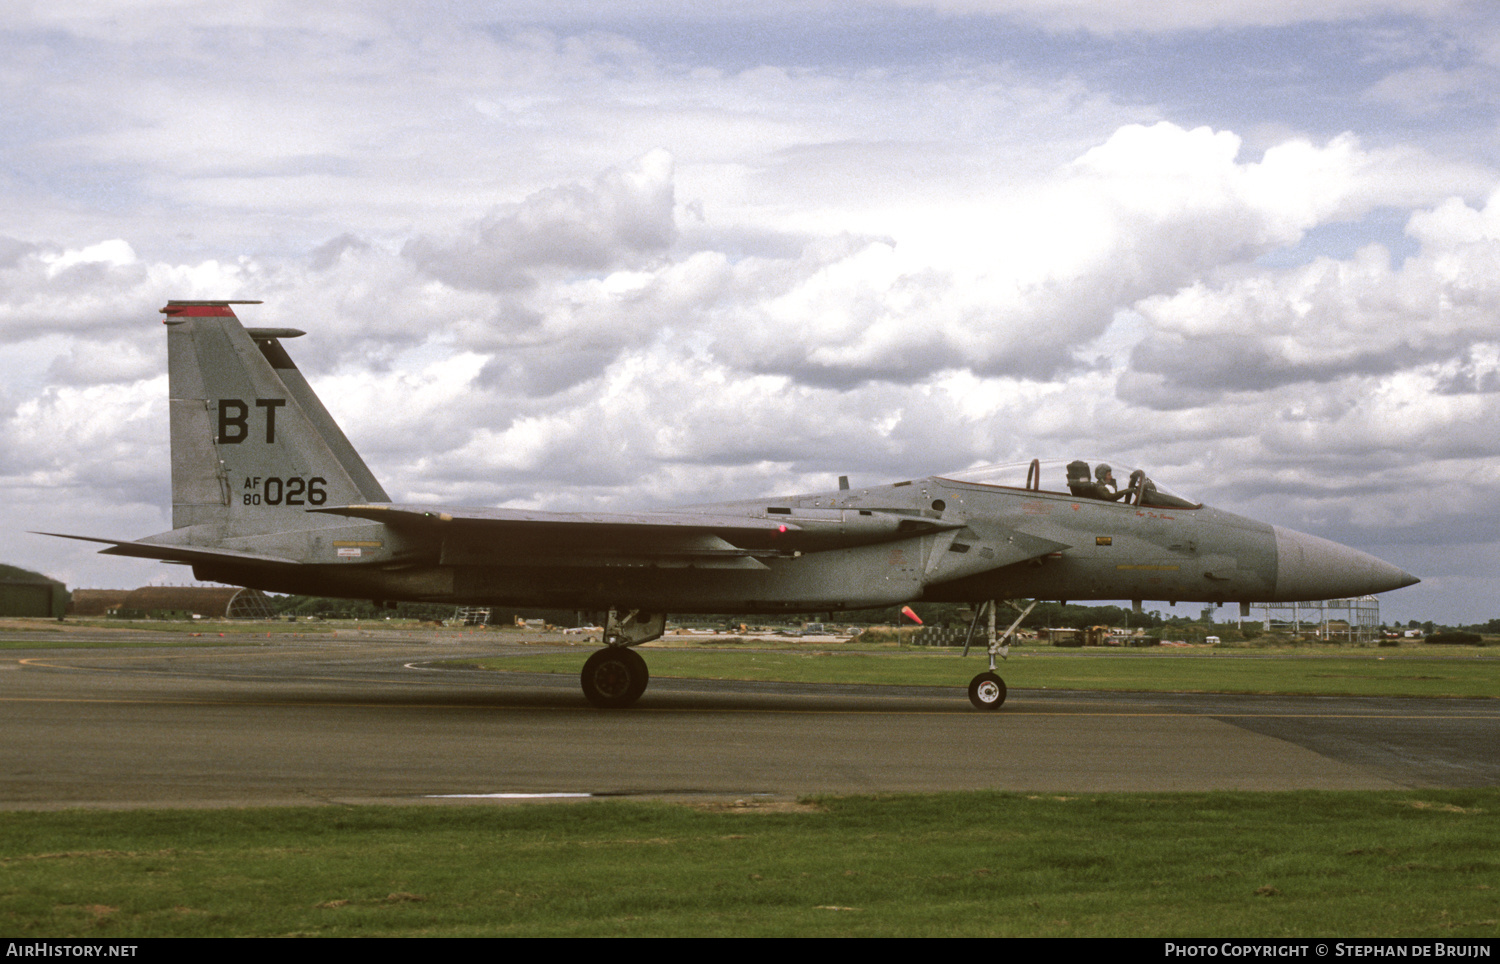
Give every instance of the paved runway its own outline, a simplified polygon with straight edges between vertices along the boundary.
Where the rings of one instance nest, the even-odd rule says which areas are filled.
[[[998,715],[971,710],[961,687],[947,689],[697,682],[654,679],[637,708],[600,712],[584,702],[575,677],[443,669],[432,664],[447,659],[537,650],[494,642],[390,636],[361,640],[300,637],[207,649],[91,649],[10,651],[0,656],[0,808],[265,805],[350,802],[410,802],[476,795],[574,793],[715,798],[788,797],[809,793],[915,792],[986,788],[1032,792],[1163,790],[1451,787],[1500,785],[1500,701],[1162,695],[1015,690]]]

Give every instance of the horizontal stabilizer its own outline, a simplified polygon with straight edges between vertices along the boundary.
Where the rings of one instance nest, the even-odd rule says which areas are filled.
[[[220,548],[173,545],[133,541],[123,541],[78,535],[42,532],[36,534],[105,544],[111,546],[100,553],[188,564],[214,562],[266,563],[270,564],[293,565],[299,564],[297,560],[287,558]]]

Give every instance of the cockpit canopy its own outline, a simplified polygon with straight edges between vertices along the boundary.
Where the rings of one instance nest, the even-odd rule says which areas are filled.
[[[1068,495],[1078,498],[1149,507],[1174,508],[1197,508],[1201,505],[1160,489],[1141,469],[1104,460],[1034,459],[1030,462],[978,467],[943,476],[956,481]]]

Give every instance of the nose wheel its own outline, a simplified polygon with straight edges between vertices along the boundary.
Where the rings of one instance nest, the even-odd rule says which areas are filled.
[[[1000,677],[991,671],[976,675],[970,682],[968,692],[971,703],[977,708],[983,710],[996,710],[1004,703],[1007,693],[1006,685]]]
[[[609,709],[625,708],[635,704],[648,685],[649,675],[644,659],[633,650],[621,647],[608,647],[593,653],[586,662],[581,673],[581,683],[585,696],[594,706]]]
[[[965,638],[963,655],[968,656],[970,643],[979,627],[983,617],[988,616],[988,645],[989,671],[975,676],[969,684],[968,695],[973,706],[981,710],[998,710],[1006,700],[1007,692],[1005,683],[995,672],[997,655],[1004,660],[1008,655],[1009,643],[1021,623],[1037,604],[1038,600],[1032,600],[1003,633],[997,633],[996,600],[989,600],[975,606],[974,617]]]

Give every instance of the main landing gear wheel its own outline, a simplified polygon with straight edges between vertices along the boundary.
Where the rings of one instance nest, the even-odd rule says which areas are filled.
[[[998,710],[1005,700],[1007,693],[1005,682],[993,672],[986,672],[975,676],[970,682],[968,690],[970,702],[977,708],[983,710]]]
[[[589,702],[600,708],[625,708],[634,704],[646,689],[650,677],[644,659],[632,650],[619,647],[608,647],[594,653],[586,662],[581,673],[581,682],[584,693]]]

